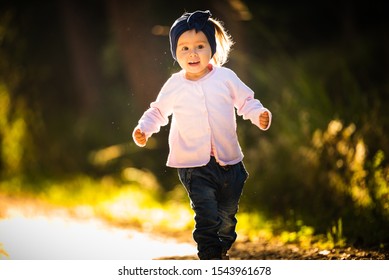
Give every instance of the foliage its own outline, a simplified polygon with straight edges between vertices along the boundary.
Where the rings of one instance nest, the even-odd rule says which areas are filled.
[[[190,208],[186,191],[181,185],[177,185],[174,189],[167,193],[163,192],[154,175],[148,171],[131,168],[123,169],[121,177],[105,177],[101,179],[95,179],[81,175],[68,178],[23,182],[19,180],[4,181],[0,183],[0,193],[5,197],[10,196],[15,199],[19,198],[36,204],[28,208],[40,211],[48,211],[48,215],[53,211],[57,213],[65,212],[80,219],[100,218],[117,226],[135,227],[145,231],[169,232],[169,234],[180,234],[184,231],[189,237],[194,225],[193,218],[193,212]],[[285,244],[292,243],[307,248],[314,246],[324,249],[330,249],[339,245],[331,236],[315,235],[313,228],[305,225],[298,220],[293,230],[285,228],[279,220],[269,220],[259,213],[242,211],[237,214],[239,221],[237,231],[240,238],[252,241],[265,240]],[[0,256],[8,257],[7,252],[2,249],[0,242]],[[36,184],[41,187],[32,186]]]
[[[18,79],[17,74],[13,68],[8,54],[1,47],[0,52],[0,73],[8,73],[0,78],[0,165],[0,172],[4,175],[15,175],[23,172],[22,164],[22,160],[24,153],[25,142],[26,136],[25,105],[21,99],[13,100],[6,81],[12,86]],[[0,37],[2,40],[4,45],[11,44],[15,36],[13,30],[9,30],[10,20],[10,15],[6,14],[0,18]]]
[[[322,235],[334,246],[345,242],[369,244],[387,243],[389,225],[388,178],[389,134],[387,60],[388,53],[387,42],[380,40],[387,31],[387,17],[374,5],[368,7],[342,0],[336,9],[322,0],[314,6],[294,3],[289,5],[248,1],[237,10],[231,4],[221,5],[219,1],[203,1],[191,3],[176,1],[167,8],[159,1],[150,0],[143,3],[130,2],[138,8],[127,9],[126,1],[94,1],[93,9],[81,1],[55,1],[41,5],[32,2],[1,4],[0,11],[0,172],[3,189],[19,194],[45,195],[58,202],[65,200],[80,204],[97,202],[100,211],[113,219],[112,210],[118,204],[115,214],[125,221],[132,211],[128,203],[142,207],[149,206],[154,210],[137,212],[138,224],[150,216],[160,217],[160,224],[168,224],[168,220],[182,220],[158,212],[158,208],[164,208],[163,201],[170,196],[180,201],[183,197],[176,187],[178,183],[176,171],[166,167],[168,126],[153,138],[146,149],[138,149],[131,141],[131,131],[141,114],[155,97],[164,80],[179,68],[170,58],[166,29],[181,12],[202,5],[212,10],[215,16],[222,19],[236,42],[228,65],[255,91],[256,95],[273,113],[273,124],[269,131],[262,133],[250,124],[239,119],[238,132],[250,177],[246,185],[241,204],[240,222],[254,227],[246,233],[253,238],[277,232],[285,242],[310,240],[314,242],[314,235]],[[154,176],[152,181],[135,180],[122,182],[123,186],[109,184],[107,178],[122,177],[121,170],[151,178],[149,172]],[[137,193],[137,189],[151,184],[157,186],[146,195]],[[153,27],[158,26],[162,34],[152,34]],[[151,171],[136,173],[146,167]],[[158,202],[147,202],[156,196]],[[172,215],[176,213],[171,203]],[[375,18],[367,18],[370,12]]]
[[[361,91],[357,80],[350,77],[355,73],[349,70],[349,84],[345,83],[344,87],[336,90],[352,89],[357,107],[341,105],[342,110],[335,110],[343,101],[330,99],[333,94],[323,81],[332,76],[331,69],[322,65],[320,69],[310,69],[311,56],[296,62],[287,56],[282,58],[282,64],[277,60],[258,69],[257,75],[263,84],[261,88],[268,94],[282,96],[269,106],[273,108],[274,121],[270,136],[262,135],[258,141],[250,142],[245,139],[252,139],[254,133],[249,129],[241,133],[247,152],[247,164],[251,169],[251,179],[248,183],[245,200],[249,206],[264,210],[269,218],[283,217],[286,227],[292,221],[301,220],[313,227],[318,234],[327,232],[328,239],[334,239],[336,243],[344,243],[344,239],[351,243],[369,245],[379,242],[388,243],[386,232],[389,228],[388,203],[388,184],[389,168],[384,158],[386,146],[367,144],[378,138],[386,144],[388,138],[380,133],[387,125],[384,117],[377,121],[375,114],[385,114],[379,106],[372,114],[370,110],[360,110],[366,106],[363,102],[365,93]],[[352,110],[357,110],[359,117],[351,117],[355,122],[348,124],[338,118],[328,119],[337,115],[347,120],[356,113]],[[383,88],[373,84],[367,91],[383,92]],[[348,69],[349,57],[344,53],[342,67]],[[265,74],[279,72],[275,77]],[[316,56],[316,62],[325,57]],[[331,68],[335,72],[339,69]]]
[[[76,175],[66,178],[55,178],[51,179],[45,178],[33,181],[18,180],[14,179],[0,182],[0,194],[22,198],[32,198],[41,203],[46,203],[54,209],[58,207],[63,208],[78,217],[87,218],[98,217],[117,225],[128,225],[150,231],[154,229],[175,231],[188,230],[193,227],[192,214],[184,192],[179,190],[166,194],[162,190],[154,175],[149,171],[130,168],[125,168],[120,176],[116,177],[106,176],[100,179],[93,178],[83,175]]]

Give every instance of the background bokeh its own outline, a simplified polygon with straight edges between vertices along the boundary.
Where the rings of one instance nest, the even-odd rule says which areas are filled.
[[[249,122],[238,119],[238,131],[250,177],[242,198],[240,212],[260,213],[270,220],[280,222],[285,227],[295,228],[304,224],[335,238],[346,238],[350,243],[364,245],[388,244],[389,216],[389,114],[389,24],[383,2],[339,1],[246,1],[242,0],[174,1],[145,0],[141,1],[98,0],[74,1],[16,1],[0,1],[0,170],[3,192],[44,192],[48,185],[39,183],[43,178],[57,180],[81,175],[92,178],[114,177],[127,168],[146,170],[154,175],[162,192],[168,193],[179,184],[175,169],[166,168],[168,126],[152,137],[146,149],[139,148],[132,142],[131,133],[141,115],[155,98],[166,79],[179,69],[170,54],[168,35],[170,25],[185,11],[210,9],[214,17],[223,21],[235,42],[227,67],[233,69],[243,81],[255,91],[257,97],[273,114],[273,124],[269,131],[261,132]]]

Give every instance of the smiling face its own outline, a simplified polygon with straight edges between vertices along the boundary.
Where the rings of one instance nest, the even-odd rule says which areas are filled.
[[[202,31],[196,32],[194,29],[184,32],[178,39],[176,52],[177,60],[182,69],[186,70],[186,78],[190,80],[197,80],[203,77],[209,72],[208,65],[210,61],[212,53],[210,45],[205,35]]]

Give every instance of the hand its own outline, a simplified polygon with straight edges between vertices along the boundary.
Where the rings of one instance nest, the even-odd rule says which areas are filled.
[[[270,114],[266,111],[262,113],[261,113],[259,117],[259,120],[260,128],[265,129],[268,127],[270,118],[269,115]]]
[[[143,133],[139,128],[135,131],[134,136],[134,138],[136,142],[140,145],[144,146],[146,144],[147,140],[145,134],[146,133]]]

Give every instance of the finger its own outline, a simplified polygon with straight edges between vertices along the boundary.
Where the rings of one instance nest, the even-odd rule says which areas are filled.
[[[260,120],[260,124],[261,128],[267,128],[267,127],[269,123],[269,116],[264,114],[261,114],[260,118],[259,122]]]
[[[261,115],[260,118],[262,120],[269,120],[269,116],[267,115]]]
[[[136,139],[137,143],[142,145],[146,143],[146,140],[144,139],[137,139],[137,141]]]
[[[139,129],[137,129],[135,133],[135,136],[138,137],[145,137],[145,133],[144,133]]]
[[[135,132],[135,136],[138,137],[143,137],[144,136],[144,132],[143,134],[140,130],[138,130]]]
[[[147,140],[146,139],[145,133],[144,133],[139,129],[137,129],[134,134],[135,141],[140,144],[143,145],[145,144]]]
[[[144,135],[140,134],[139,134],[135,136],[136,140],[139,141],[145,141],[146,137]]]

